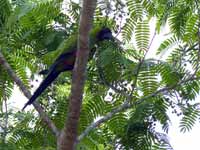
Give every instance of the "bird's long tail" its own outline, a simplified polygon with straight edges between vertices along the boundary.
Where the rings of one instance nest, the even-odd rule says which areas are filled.
[[[24,106],[22,109],[23,110],[29,105],[33,103],[42,92],[55,80],[59,74],[59,72],[55,72],[53,71],[49,73],[46,78],[45,78],[37,89],[29,100]]]

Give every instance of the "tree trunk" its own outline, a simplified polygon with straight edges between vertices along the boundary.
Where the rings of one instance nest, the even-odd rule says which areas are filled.
[[[57,142],[57,146],[59,150],[71,150],[75,149],[77,136],[77,131],[80,114],[82,101],[84,86],[86,70],[86,67],[89,54],[89,32],[91,28],[94,12],[96,5],[96,0],[84,0],[82,8],[80,17],[79,32],[78,50],[75,65],[73,72],[72,79],[72,85],[69,106],[68,118],[66,120],[65,126],[60,135]]]

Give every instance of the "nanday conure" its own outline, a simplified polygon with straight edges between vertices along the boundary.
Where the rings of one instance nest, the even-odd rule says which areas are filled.
[[[48,71],[47,77],[45,78],[29,100],[24,106],[22,110],[24,110],[28,105],[32,104],[43,91],[57,78],[60,73],[66,71],[70,71],[73,69],[76,57],[77,47],[77,35],[72,35],[74,36],[69,37],[67,41],[64,44],[65,49],[61,54],[50,67]],[[112,39],[113,38],[111,30],[108,28],[97,27],[92,30],[91,31],[89,37],[90,35],[90,43],[89,45],[90,49],[94,48],[95,44],[98,44],[100,41]]]

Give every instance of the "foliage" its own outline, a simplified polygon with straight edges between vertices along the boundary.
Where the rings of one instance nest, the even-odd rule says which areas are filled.
[[[195,0],[155,0],[151,1],[127,0],[125,4],[121,0],[111,1],[106,1],[100,0],[98,4],[94,18],[94,25],[100,24],[109,27],[116,33],[116,37],[121,36],[123,40],[123,43],[117,40],[113,41],[102,42],[99,46],[95,47],[96,51],[93,59],[89,61],[87,71],[88,71],[84,94],[84,99],[81,111],[80,122],[78,130],[79,134],[83,133],[88,126],[125,102],[128,102],[132,107],[116,114],[108,121],[94,129],[78,143],[77,149],[140,149],[144,150],[157,149],[172,149],[169,142],[166,137],[169,127],[170,118],[167,111],[172,110],[172,112],[181,118],[180,127],[181,132],[189,131],[200,117],[199,104],[194,102],[200,90],[200,84],[198,80],[200,74],[199,65],[200,54],[199,49],[199,44],[200,38],[199,33],[199,8]],[[62,45],[64,40],[69,38],[69,35],[77,33],[80,10],[80,5],[72,1],[68,1],[63,9],[61,0],[52,1],[45,1],[29,0],[29,1],[17,0],[13,1],[3,0],[0,3],[0,50],[5,56],[10,65],[22,81],[30,88],[29,79],[35,79],[34,76],[39,70],[47,68],[49,66]],[[17,112],[12,112],[8,113],[3,111],[2,103],[10,98],[15,84],[0,65],[0,96],[1,110],[2,114],[0,119],[5,120],[5,115],[9,115],[11,124],[8,128],[6,141],[2,142],[2,137],[0,145],[6,149],[47,149],[55,149],[56,145],[56,139],[48,128],[33,111],[25,113]],[[67,72],[60,76],[58,80],[42,95],[41,100],[42,105],[47,113],[59,129],[63,129],[68,110],[68,97],[70,93],[70,85],[71,73]],[[160,33],[164,25],[169,24],[171,34],[167,39],[162,42],[156,52],[158,56],[151,58],[147,58],[152,39],[150,23],[152,18],[156,18],[156,34]],[[160,123],[165,134],[158,133],[155,128],[157,123]],[[184,81],[193,77],[198,79],[192,80]],[[123,44],[132,44],[129,48]],[[128,101],[127,95],[131,95],[131,99]],[[158,59],[164,57],[164,59]]]

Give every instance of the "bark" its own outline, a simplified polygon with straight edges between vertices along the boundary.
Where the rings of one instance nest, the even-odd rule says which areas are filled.
[[[79,35],[78,48],[78,52],[72,77],[72,85],[69,106],[68,118],[66,120],[65,126],[58,140],[57,145],[59,150],[71,150],[75,149],[76,142],[77,136],[77,131],[80,114],[81,107],[83,95],[84,86],[86,71],[86,67],[89,54],[89,32],[91,28],[94,12],[96,5],[96,0],[84,0],[81,12],[79,27]]]
[[[20,79],[15,73],[12,69],[10,65],[8,63],[2,53],[0,51],[0,66],[1,64],[4,68],[8,73],[8,74],[14,81],[26,97],[29,99],[31,98],[31,94],[27,87],[26,87]],[[59,131],[55,125],[43,110],[39,103],[36,100],[33,104],[34,107],[39,114],[44,123],[48,126],[53,133],[54,135],[58,137],[60,132]]]

